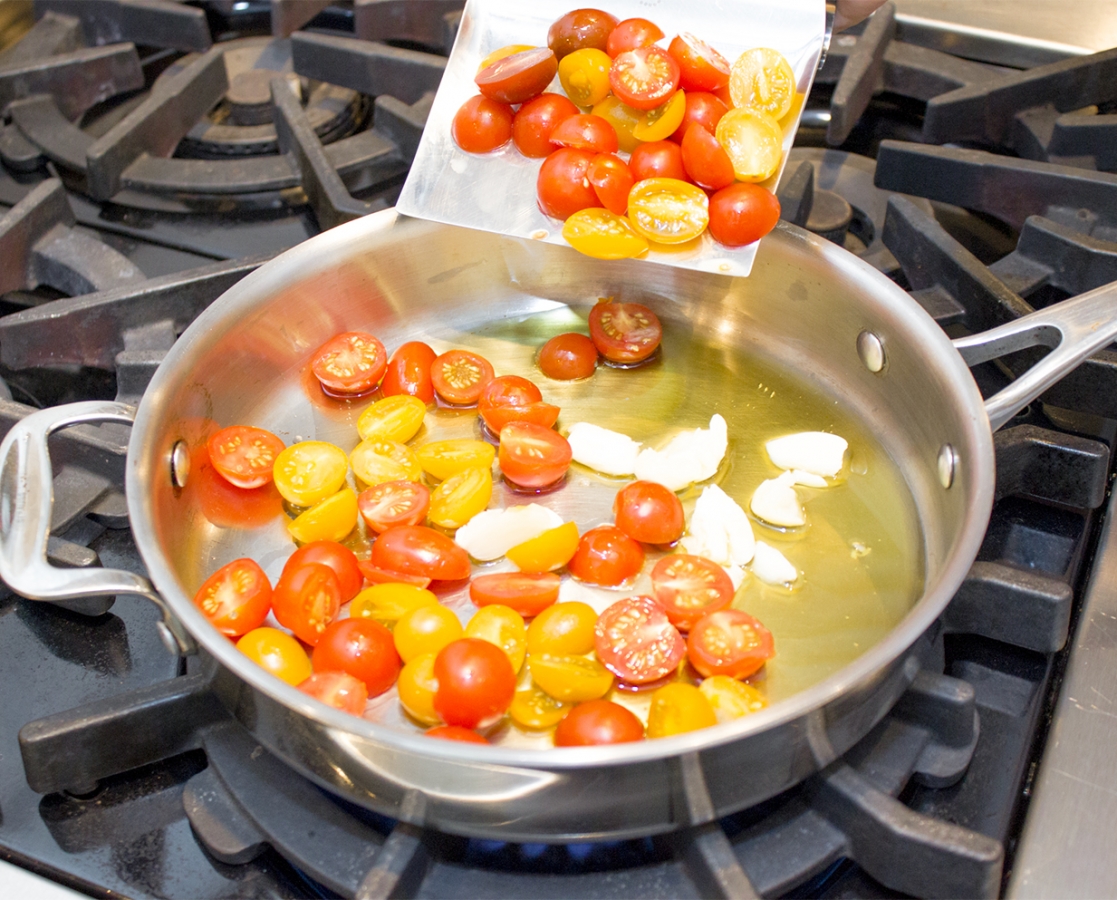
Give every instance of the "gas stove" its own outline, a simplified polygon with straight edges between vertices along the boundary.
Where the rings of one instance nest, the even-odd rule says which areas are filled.
[[[1116,356],[1106,350],[1068,377],[996,434],[997,504],[979,557],[931,637],[932,650],[897,706],[859,745],[812,779],[756,808],[662,837],[565,845],[519,844],[443,834],[379,816],[332,796],[286,768],[224,714],[210,693],[211,664],[203,658],[178,659],[158,639],[158,610],[136,596],[51,606],[10,595],[0,602],[0,673],[7,688],[0,716],[0,857],[87,894],[164,897],[285,896],[605,897],[792,896],[834,897],[1050,895],[1083,876],[1045,858],[1052,831],[1110,807],[1081,799],[1109,779],[1081,769],[1074,739],[1107,711],[1114,667],[1103,637],[1117,548],[1106,508],[1117,426]],[[34,27],[0,54],[0,94],[8,114],[0,131],[0,244],[6,261],[0,307],[0,422],[5,430],[35,408],[81,399],[138,400],[163,355],[198,312],[263,261],[330,226],[392,204],[408,168],[460,16],[455,0],[182,4],[161,0],[38,0]],[[951,336],[980,331],[1117,278],[1117,161],[1111,149],[1117,98],[1117,51],[1085,52],[968,28],[958,33],[888,6],[852,33],[836,36],[812,94],[780,191],[784,218],[840,243],[903,286]],[[122,486],[127,432],[105,425],[72,429],[52,439],[55,509],[48,555],[55,565],[143,569],[128,529]],[[1027,351],[973,370],[984,392],[996,391],[1036,357]]]

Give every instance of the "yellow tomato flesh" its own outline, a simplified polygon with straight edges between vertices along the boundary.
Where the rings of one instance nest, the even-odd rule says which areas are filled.
[[[585,255],[601,259],[620,259],[636,257],[648,252],[648,243],[634,228],[627,218],[603,208],[588,208],[577,211],[568,217],[562,228],[562,236],[572,247]]]
[[[742,181],[754,183],[765,181],[775,173],[781,161],[783,134],[777,121],[767,113],[747,108],[736,108],[728,111],[719,121],[716,127],[716,138],[731,160],[736,178]]]
[[[422,469],[434,479],[444,480],[457,473],[469,468],[484,467],[491,468],[496,455],[495,448],[487,442],[473,439],[453,439],[428,443],[416,448],[415,455]]]
[[[444,646],[463,636],[463,628],[459,619],[451,610],[440,605],[428,606],[422,604],[404,615],[399,619],[393,631],[394,645],[403,662],[408,662],[426,653],[437,654]]]
[[[434,708],[434,697],[438,687],[438,682],[433,670],[436,654],[432,652],[423,654],[407,662],[401,670],[397,682],[398,695],[402,706],[407,713],[422,724],[431,726],[442,721]]]
[[[509,710],[509,715],[516,724],[525,729],[538,730],[550,728],[558,724],[573,707],[573,704],[564,703],[555,699],[536,687],[516,692]]]
[[[303,544],[321,540],[340,542],[350,534],[357,525],[358,507],[356,494],[348,486],[332,496],[314,505],[289,522],[287,526],[289,532],[296,541]]]
[[[759,47],[744,51],[731,68],[729,88],[734,107],[748,108],[767,113],[777,120],[783,118],[790,109],[795,93],[795,78],[793,70],[785,57],[773,48]]]
[[[587,604],[574,601],[553,604],[542,611],[533,619],[527,633],[527,649],[530,654],[580,655],[594,649],[595,638],[594,631],[598,616],[594,609]]]
[[[613,676],[600,662],[583,656],[546,654],[529,656],[528,665],[534,683],[549,696],[566,703],[577,703],[602,697],[612,688]]]
[[[479,638],[500,647],[508,657],[515,672],[519,672],[523,664],[526,653],[526,627],[522,616],[514,610],[506,606],[496,604],[480,608],[467,624],[464,632],[465,636]]]
[[[402,443],[384,439],[365,439],[350,454],[349,461],[357,478],[370,487],[389,481],[422,481],[422,470],[414,453]]]
[[[694,239],[706,229],[709,219],[707,194],[700,188],[677,179],[667,178],[650,178],[636,183],[629,193],[628,214],[633,228],[647,239],[667,244],[678,244]]]
[[[428,515],[429,522],[444,528],[455,529],[460,527],[486,508],[492,496],[493,482],[490,468],[468,468],[445,479],[431,493]]]
[[[394,627],[400,618],[417,607],[438,605],[438,599],[433,592],[415,585],[399,583],[383,583],[373,585],[359,592],[353,600],[350,607],[350,616],[356,618],[366,617],[371,618],[390,628]]]
[[[679,128],[684,117],[686,106],[685,91],[679,90],[670,99],[660,106],[644,113],[639,123],[634,127],[633,136],[640,141],[647,142],[666,140]]]
[[[576,524],[572,522],[567,522],[513,547],[506,553],[506,557],[523,572],[533,574],[554,571],[565,565],[573,556],[578,546],[579,536]]]
[[[636,127],[643,119],[644,113],[625,104],[615,96],[609,95],[593,107],[592,111],[594,115],[600,116],[613,125],[618,137],[619,149],[624,152],[630,153],[641,143],[635,136],[634,131]]]
[[[294,506],[309,507],[337,493],[345,482],[348,466],[345,454],[341,449],[329,443],[318,441],[304,441],[286,448],[276,459],[273,471],[275,485],[282,497]]]
[[[422,400],[410,395],[402,394],[388,397],[374,403],[364,410],[358,419],[357,430],[363,440],[389,440],[405,443],[417,434],[423,424],[426,411],[426,407]]]
[[[666,737],[711,726],[717,723],[717,719],[709,702],[700,690],[692,685],[676,682],[661,687],[653,693],[648,717],[647,736],[651,738]]]
[[[267,671],[288,683],[296,686],[312,675],[311,663],[301,644],[292,636],[275,628],[261,627],[248,632],[237,641],[236,648]]]
[[[727,675],[714,675],[703,680],[698,688],[710,704],[719,723],[733,720],[758,711],[767,706],[767,700],[761,692],[752,686],[739,681]]]

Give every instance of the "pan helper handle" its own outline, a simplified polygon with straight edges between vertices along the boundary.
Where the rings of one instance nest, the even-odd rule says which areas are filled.
[[[119,403],[89,401],[50,408],[33,413],[14,425],[0,445],[0,576],[15,592],[30,599],[49,602],[119,594],[136,594],[151,600],[162,610],[163,620],[159,625],[162,638],[171,650],[184,656],[196,651],[196,645],[148,580],[128,571],[102,568],[64,569],[53,566],[47,561],[47,543],[50,533],[53,499],[53,472],[48,450],[49,434],[74,425],[104,422],[133,423],[135,408]]]
[[[1085,360],[1117,338],[1117,282],[1113,282],[982,333],[954,340],[953,344],[968,365],[972,366],[1014,352],[1036,346],[1052,347],[1052,351],[1017,379],[984,402],[992,430],[996,431],[1024,407]]]

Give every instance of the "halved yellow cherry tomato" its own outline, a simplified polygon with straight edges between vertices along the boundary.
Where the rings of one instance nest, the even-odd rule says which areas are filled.
[[[708,197],[701,188],[674,178],[649,178],[635,184],[629,194],[628,214],[633,228],[640,234],[651,240],[667,244],[682,243],[697,237],[706,229],[709,220]]]
[[[767,113],[747,108],[736,108],[728,111],[718,122],[715,136],[731,160],[736,178],[746,182],[763,182],[776,172],[781,161],[783,134],[777,121]]]
[[[484,607],[477,611],[467,624],[464,633],[466,637],[473,637],[485,640],[501,648],[507,655],[515,672],[519,672],[523,664],[526,653],[526,627],[522,616],[514,610],[506,606],[495,604]]]
[[[269,627],[261,627],[248,632],[237,641],[236,647],[250,659],[272,674],[292,685],[297,685],[311,676],[312,668],[308,655],[301,645],[295,638],[283,631]]]
[[[633,131],[634,138],[644,142],[650,142],[664,140],[671,136],[681,125],[686,109],[685,91],[678,90],[671,98],[660,106],[646,112]]]
[[[358,507],[356,493],[346,486],[341,491],[309,508],[288,523],[287,528],[292,537],[299,543],[307,543],[323,540],[339,542],[348,536],[357,525]]]
[[[574,522],[568,522],[546,531],[533,538],[515,546],[506,552],[506,557],[523,572],[534,574],[557,570],[567,563],[573,556],[579,541],[577,526]]]
[[[474,467],[465,469],[445,479],[431,493],[428,521],[443,528],[457,529],[486,508],[491,498],[493,487],[491,468]]]
[[[754,687],[737,680],[727,675],[713,675],[703,680],[698,688],[709,702],[719,723],[733,720],[758,711],[767,706],[767,701],[761,692]]]
[[[527,646],[529,654],[542,654],[575,655],[587,653],[594,648],[595,640],[594,631],[598,616],[594,609],[587,604],[575,601],[558,603],[546,608],[533,619],[527,633]]]
[[[398,694],[402,706],[407,713],[424,725],[434,725],[442,720],[434,709],[434,697],[439,684],[434,674],[434,664],[436,653],[431,652],[422,654],[407,662],[401,670],[397,683]]]
[[[438,605],[438,599],[433,592],[415,585],[399,583],[382,583],[373,585],[359,592],[352,601],[349,613],[352,618],[371,618],[390,628],[394,627],[398,620],[404,615],[417,607]]]
[[[437,654],[444,646],[463,636],[463,628],[459,619],[452,611],[441,605],[421,605],[402,616],[398,621],[393,631],[393,637],[396,649],[403,661],[408,662],[426,653]]]
[[[528,657],[528,666],[535,684],[548,695],[562,702],[577,703],[602,697],[612,688],[613,676],[599,661],[582,656],[542,654]]]
[[[782,54],[771,48],[759,47],[748,50],[741,54],[731,68],[729,88],[734,107],[748,108],[767,113],[777,120],[782,118],[790,109],[795,93],[795,76],[790,64]]]
[[[558,74],[563,89],[572,102],[583,108],[591,107],[605,99],[610,94],[609,70],[612,64],[612,58],[602,50],[594,48],[582,48],[566,55],[559,61]]]
[[[675,682],[657,689],[652,695],[648,719],[647,737],[652,738],[666,737],[718,724],[710,702],[698,688],[681,682]]]
[[[487,442],[473,439],[452,439],[428,443],[416,448],[415,454],[423,470],[433,478],[442,480],[468,468],[481,467],[491,467],[496,455],[495,448]]]
[[[617,133],[619,150],[630,153],[641,143],[634,135],[635,127],[642,121],[644,113],[629,106],[614,96],[610,95],[593,106],[592,113],[605,119],[612,125]]]
[[[422,428],[427,406],[417,397],[406,394],[397,394],[380,400],[372,404],[361,413],[357,423],[357,430],[363,440],[388,440],[406,443]]]
[[[294,506],[309,507],[337,493],[344,483],[348,468],[348,463],[344,452],[333,444],[319,441],[304,441],[288,447],[277,456],[273,470],[275,485],[282,497]]]
[[[509,710],[509,714],[514,722],[522,728],[537,730],[546,729],[558,724],[573,707],[573,704],[564,703],[553,698],[535,686],[516,692]]]
[[[371,487],[388,481],[422,481],[422,469],[413,451],[400,442],[383,439],[365,439],[351,452],[349,461],[357,478]]]
[[[528,50],[535,49],[533,45],[512,44],[505,46],[493,51],[484,58],[480,64],[477,71],[479,72],[495,62],[508,56]]]
[[[599,259],[621,259],[639,256],[648,250],[647,241],[637,233],[628,219],[603,208],[594,207],[580,210],[569,216],[563,226],[562,234],[569,244],[583,254]]]

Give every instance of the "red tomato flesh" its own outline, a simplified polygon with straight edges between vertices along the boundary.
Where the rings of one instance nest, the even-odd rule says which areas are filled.
[[[512,140],[523,155],[532,158],[544,158],[554,151],[555,147],[551,142],[551,134],[563,121],[580,113],[578,107],[566,97],[555,93],[543,93],[523,104],[515,114],[512,124]]]
[[[279,623],[293,632],[300,640],[315,646],[328,625],[339,613],[341,602],[341,591],[337,577],[333,569],[322,563],[310,562],[292,568],[281,575],[273,593],[273,611]]]
[[[423,342],[413,341],[401,345],[390,357],[380,388],[383,396],[406,395],[414,396],[429,404],[434,398],[434,391],[430,372],[432,364],[437,356],[433,349]]]
[[[511,105],[483,96],[475,96],[466,101],[455,114],[451,127],[451,135],[456,145],[463,151],[482,154],[490,152],[505,144],[513,137],[513,111]]]
[[[597,365],[598,351],[591,339],[584,335],[576,333],[565,333],[552,338],[545,343],[539,352],[538,363],[544,375],[555,380],[572,380],[586,378],[593,374]]]
[[[369,528],[378,533],[398,525],[419,525],[424,521],[430,504],[430,490],[420,483],[408,481],[393,481],[382,483],[362,491],[358,498],[358,511]]]
[[[514,696],[516,676],[506,653],[494,644],[478,638],[461,638],[450,643],[439,652],[434,664],[434,675],[438,683],[433,704],[435,710],[446,724],[469,728],[486,727],[499,719],[507,710]]]
[[[780,204],[775,195],[756,184],[737,183],[721,189],[711,197],[709,208],[709,230],[714,239],[727,246],[741,246],[760,239],[774,228],[780,217]]]
[[[428,587],[432,580],[430,577],[396,571],[373,565],[370,560],[359,560],[359,566],[366,581],[372,584],[399,583],[413,585],[423,588]]]
[[[478,402],[478,410],[483,421],[493,435],[498,435],[503,427],[512,421],[529,422],[548,428],[553,427],[561,408],[542,402],[542,395],[538,387],[528,379],[513,375],[496,377],[486,386]]]
[[[592,152],[573,148],[560,148],[548,156],[542,164],[537,179],[537,194],[539,207],[546,215],[564,220],[578,210],[598,206],[598,195],[587,179],[587,172],[596,155]]]
[[[230,562],[213,573],[200,587],[193,601],[211,623],[223,634],[229,637],[238,637],[262,625],[270,611],[273,591],[267,576],[256,562],[246,557]]]
[[[387,355],[383,344],[373,335],[362,332],[348,332],[336,336],[319,348],[311,360],[311,370],[326,393],[338,396],[349,396],[367,393],[376,388],[384,374],[387,364]]]
[[[612,153],[603,153],[594,157],[586,173],[586,178],[592,187],[601,204],[617,215],[623,215],[627,209],[628,195],[636,180],[628,164]]]
[[[644,729],[639,719],[628,709],[612,701],[597,699],[581,703],[568,713],[556,728],[554,739],[556,746],[588,746],[632,742],[644,739]]]
[[[704,676],[723,675],[743,679],[759,670],[775,653],[772,635],[759,621],[741,610],[733,609],[721,609],[704,616],[692,627],[687,643],[687,655],[695,669]]]
[[[716,133],[716,126],[721,117],[728,111],[728,105],[712,93],[700,91],[686,92],[686,105],[683,119],[678,128],[671,136],[671,140],[680,144],[690,124],[700,124],[712,134]]]
[[[548,427],[528,422],[512,422],[501,428],[498,455],[499,465],[506,480],[519,487],[531,490],[541,490],[555,484],[565,476],[572,458],[572,451],[566,439]]]
[[[619,601],[606,609],[599,618],[595,628],[595,648],[598,658],[604,666],[624,681],[638,684],[650,682],[662,678],[675,670],[686,654],[686,643],[677,629],[670,623],[666,611],[650,597],[636,596]]]
[[[471,405],[476,403],[484,387],[495,375],[490,363],[479,355],[465,350],[455,349],[438,356],[431,365],[431,379],[436,392],[445,402],[455,405]]]
[[[390,527],[378,537],[372,546],[371,563],[375,567],[408,575],[415,575],[437,580],[460,580],[469,576],[471,569],[468,553],[447,536],[428,527],[420,525]]]
[[[285,447],[283,441],[273,434],[261,428],[237,425],[222,429],[211,436],[207,442],[207,450],[214,469],[231,484],[241,489],[255,489],[273,481],[273,467],[276,458]]]
[[[474,80],[483,96],[508,104],[519,104],[543,92],[557,73],[557,60],[554,52],[546,48],[535,48],[506,56],[494,62],[476,75]]]
[[[699,619],[708,614],[729,606],[735,594],[732,582],[723,568],[710,560],[698,556],[680,554],[663,557],[652,569],[651,577],[655,599],[665,608],[670,622],[683,631],[689,631]]]
[[[624,52],[615,57],[609,73],[610,84],[614,93],[620,100],[633,108],[646,111],[658,107],[674,94],[680,83],[680,71],[678,63],[662,48],[652,45]]]
[[[368,697],[377,696],[390,688],[396,681],[402,664],[394,645],[392,634],[385,626],[369,618],[346,618],[333,622],[326,628],[312,654],[312,664],[315,672],[344,672],[362,681],[366,687]]]
[[[281,577],[287,576],[296,568],[307,563],[319,563],[329,566],[334,572],[338,579],[342,603],[353,598],[363,585],[363,579],[356,556],[350,549],[334,541],[323,540],[306,544],[295,551],[285,563]]]
[[[490,743],[483,736],[470,729],[454,725],[443,725],[431,728],[424,732],[425,736],[438,739],[488,745]]]
[[[600,525],[581,534],[576,552],[567,565],[573,577],[585,582],[605,586],[618,586],[634,578],[641,570],[644,560],[644,551],[642,545],[613,525]]]
[[[609,361],[622,364],[638,363],[650,357],[659,346],[662,336],[662,327],[656,315],[643,304],[613,301],[596,303],[589,315],[590,336],[598,351]]]
[[[667,51],[678,64],[680,71],[680,83],[684,90],[712,92],[728,85],[730,74],[730,66],[723,56],[703,41],[688,33],[684,33],[672,39]]]
[[[343,672],[320,672],[312,675],[298,686],[299,690],[339,710],[358,716],[363,714],[368,698],[368,692],[363,682],[353,676]]]
[[[676,494],[664,486],[654,482],[644,481],[634,481],[620,490],[615,497],[613,508],[617,527],[631,538],[645,543],[658,544],[668,544],[678,540],[682,535],[685,525],[684,513],[682,505]]]
[[[559,575],[551,572],[534,574],[515,572],[508,572],[475,576],[470,583],[470,597],[475,606],[502,605],[507,606],[525,617],[533,617],[557,601],[561,579]]]

